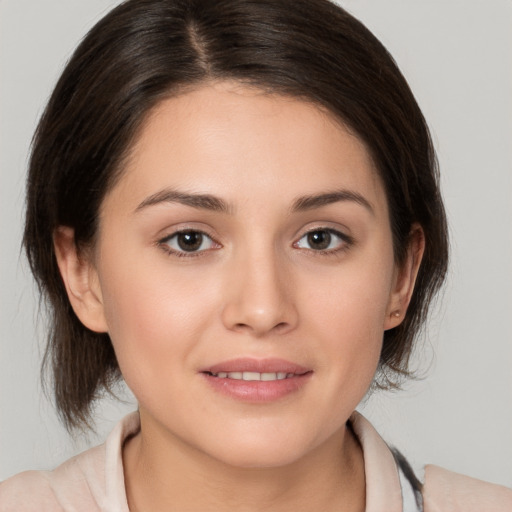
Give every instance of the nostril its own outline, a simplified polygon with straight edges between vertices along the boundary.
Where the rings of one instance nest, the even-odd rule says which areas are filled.
[[[269,329],[264,329],[270,331],[272,330],[277,331],[281,331],[287,329],[289,325],[287,322],[280,322],[275,325]],[[233,326],[235,330],[257,330],[249,324],[243,323],[237,323]]]
[[[232,297],[226,303],[222,311],[222,321],[226,327],[230,330],[253,335],[258,337],[270,332],[283,334],[289,330],[294,328],[297,323],[298,315],[293,303],[289,301],[269,301],[248,292],[244,297]]]

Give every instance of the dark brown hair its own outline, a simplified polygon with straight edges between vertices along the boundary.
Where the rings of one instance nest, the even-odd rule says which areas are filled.
[[[81,324],[71,308],[56,262],[52,236],[58,225],[72,226],[78,248],[94,244],[99,206],[122,170],[122,162],[140,126],[150,110],[165,97],[208,80],[235,80],[278,94],[294,96],[316,104],[330,111],[366,143],[384,184],[389,206],[396,262],[403,260],[413,223],[418,222],[425,232],[426,250],[408,313],[400,326],[385,332],[378,377],[381,385],[390,386],[408,373],[408,363],[415,336],[425,320],[429,304],[444,279],[448,254],[446,220],[438,186],[437,164],[427,125],[409,87],[387,50],[362,24],[338,6],[326,0],[129,0],[116,7],[89,32],[72,56],[54,90],[35,134],[28,177],[26,221],[24,244],[33,273],[50,310],[50,327],[45,362],[52,367],[56,405],[67,427],[87,424],[94,399],[120,378],[120,372],[108,334],[91,332]]]

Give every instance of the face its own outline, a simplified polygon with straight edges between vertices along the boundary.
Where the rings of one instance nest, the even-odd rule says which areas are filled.
[[[109,331],[124,378],[139,401],[142,426],[173,442],[184,443],[221,461],[240,466],[278,466],[294,461],[322,445],[345,428],[346,421],[371,384],[378,363],[384,331],[397,321],[391,313],[400,299],[400,273],[395,266],[387,204],[383,187],[364,144],[319,108],[296,99],[274,96],[233,84],[216,83],[161,102],[151,113],[134,145],[122,177],[103,202],[97,244],[87,275],[96,317],[85,308],[79,315],[86,325]]]

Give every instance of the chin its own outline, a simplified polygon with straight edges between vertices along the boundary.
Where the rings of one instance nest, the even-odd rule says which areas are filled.
[[[285,450],[280,449],[276,451],[276,447],[270,447],[264,450],[259,448],[255,449],[244,447],[239,448],[234,445],[228,453],[220,454],[221,460],[226,464],[233,467],[244,469],[263,469],[283,467],[295,463],[301,456],[300,451],[295,449]]]
[[[265,435],[263,431],[250,437],[246,433],[242,436],[238,437],[234,435],[227,434],[225,438],[227,443],[217,444],[209,450],[210,455],[228,465],[234,467],[247,469],[266,468],[276,468],[292,464],[304,456],[313,448],[313,444],[299,437],[294,437],[292,432],[285,435]]]

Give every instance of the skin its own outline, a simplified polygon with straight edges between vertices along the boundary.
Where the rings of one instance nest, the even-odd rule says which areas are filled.
[[[98,240],[89,258],[78,257],[70,228],[62,227],[54,235],[59,264],[75,312],[88,328],[110,334],[123,376],[140,403],[141,431],[124,446],[125,481],[131,510],[242,510],[334,510],[363,511],[366,503],[362,450],[345,424],[370,385],[377,368],[384,331],[399,324],[408,304],[422,253],[422,236],[413,237],[407,260],[400,268],[395,265],[387,203],[383,187],[364,144],[324,111],[303,101],[264,93],[233,83],[212,83],[160,103],[149,116],[131,150],[124,174],[102,203]],[[278,399],[255,404],[221,394],[208,384],[199,370],[219,362],[239,357],[285,359],[310,369],[311,376],[299,390]],[[220,199],[226,207],[221,211],[164,199],[163,192],[208,195]],[[180,251],[175,234],[181,228],[207,234],[198,252]],[[336,201],[310,202],[309,208],[297,208],[297,199],[343,191]],[[331,229],[331,243],[325,251],[311,244],[306,233],[313,231],[323,236]]]

